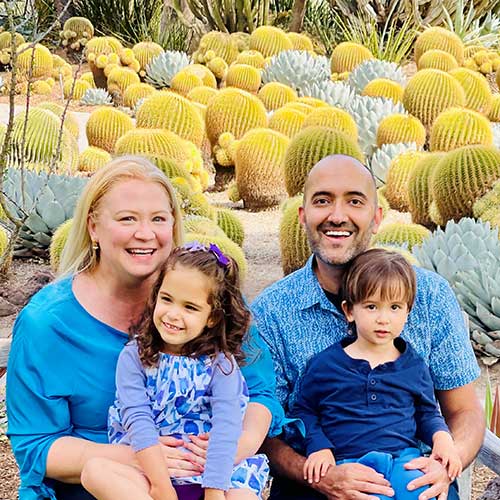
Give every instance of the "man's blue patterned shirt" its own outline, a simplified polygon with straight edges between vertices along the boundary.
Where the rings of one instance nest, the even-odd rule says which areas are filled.
[[[253,315],[261,337],[268,346],[272,354],[276,376],[276,394],[288,417],[290,408],[297,398],[298,382],[310,358],[348,335],[347,323],[343,314],[329,300],[321,288],[313,269],[313,256],[311,256],[305,266],[270,286],[257,297],[252,306]],[[417,289],[415,302],[401,336],[407,341],[424,360],[429,367],[434,385],[436,390],[447,390],[463,386],[475,380],[480,372],[469,338],[461,310],[454,294],[447,281],[435,273],[416,267]]]

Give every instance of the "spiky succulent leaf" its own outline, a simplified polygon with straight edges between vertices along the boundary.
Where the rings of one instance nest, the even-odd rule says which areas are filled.
[[[339,107],[347,109],[349,104],[354,98],[355,95],[352,89],[346,84],[337,82],[333,82],[330,80],[325,80],[325,81],[309,83],[304,84],[300,91],[300,95],[313,97],[319,99],[332,106]]]
[[[84,178],[53,175],[49,175],[44,172],[37,173],[33,171],[22,171],[15,169],[9,169],[4,180],[4,190],[9,210],[20,218],[24,218],[29,214],[22,228],[15,252],[21,253],[26,249],[31,249],[43,252],[47,250],[53,233],[59,225],[72,217],[76,202],[82,190],[88,179]],[[24,182],[21,181],[21,176],[24,176]]]
[[[302,89],[314,84],[329,80],[330,76],[329,66],[329,62],[327,58],[323,56],[315,56],[306,51],[288,50],[280,53],[272,58],[269,63],[265,66],[262,76],[262,83],[278,82],[286,85],[301,93]]]
[[[169,87],[172,79],[179,71],[190,64],[190,58],[186,53],[177,51],[166,51],[154,58],[146,67],[146,75],[145,79],[147,83],[149,83],[158,88],[162,88]]]
[[[384,78],[389,79],[398,83],[403,87],[406,85],[406,78],[401,68],[395,63],[375,59],[365,61],[355,68],[350,74],[347,82],[356,93],[360,94],[369,82],[378,78]]]
[[[417,150],[417,144],[412,142],[412,143],[385,144],[380,148],[376,149],[369,162],[368,166],[375,178],[378,186],[382,185],[385,183],[388,170],[393,159],[399,155],[407,151],[413,151]]]
[[[82,97],[80,101],[81,104],[94,106],[95,105],[112,105],[112,99],[110,95],[107,90],[98,88],[93,89],[87,89]]]

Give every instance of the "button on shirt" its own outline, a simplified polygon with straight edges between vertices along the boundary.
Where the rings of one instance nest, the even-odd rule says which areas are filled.
[[[417,447],[417,438],[432,446],[432,436],[436,431],[449,431],[435,401],[433,384],[427,366],[414,350],[401,339],[396,339],[395,344],[402,354],[397,360],[382,364],[372,369],[366,360],[351,358],[343,349],[355,339],[347,338],[310,359],[300,384],[300,392],[292,411],[292,416],[302,419],[306,430],[305,446],[307,454],[326,448],[332,449],[336,459],[358,458],[371,451],[378,451],[395,454],[408,447]]]
[[[276,393],[287,414],[298,395],[298,381],[303,373],[307,362],[311,357],[338,342],[348,335],[347,323],[343,314],[330,302],[321,288],[313,269],[314,258],[312,255],[304,267],[273,284],[258,296],[252,306],[253,315],[263,341],[268,345],[272,355],[277,380]],[[417,287],[415,302],[401,336],[410,344],[429,367],[435,389],[446,390],[463,386],[475,380],[480,373],[457,300],[447,281],[435,273],[416,267]]]

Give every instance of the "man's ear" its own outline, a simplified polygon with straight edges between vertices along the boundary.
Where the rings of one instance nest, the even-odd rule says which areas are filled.
[[[303,206],[301,205],[298,210],[298,215],[300,224],[305,228],[305,211]]]
[[[376,234],[381,223],[383,218],[382,207],[378,206],[377,206],[374,217],[374,222],[372,230],[372,234]]]
[[[345,300],[341,302],[341,307],[345,315],[348,322],[350,323],[354,321],[354,318],[352,314],[352,310],[349,307],[346,301]]]

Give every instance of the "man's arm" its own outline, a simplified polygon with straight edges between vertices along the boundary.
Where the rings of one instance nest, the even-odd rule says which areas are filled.
[[[387,480],[373,469],[364,465],[356,463],[341,464],[329,468],[325,476],[317,483],[309,484],[304,480],[303,471],[304,464],[306,459],[295,451],[279,438],[268,438],[264,441],[261,451],[267,455],[274,470],[280,475],[288,478],[296,482],[319,491],[330,500],[346,500],[354,498],[358,500],[375,500],[379,498],[372,495],[383,495],[391,497],[395,494]]]
[[[450,390],[437,391],[437,395],[445,421],[449,427],[452,434],[463,465],[464,470],[474,459],[480,448],[484,438],[485,428],[485,419],[483,410],[476,393],[473,382],[464,386]]]

